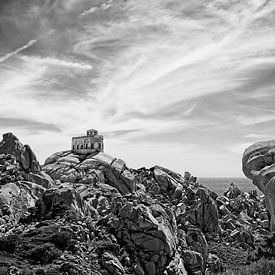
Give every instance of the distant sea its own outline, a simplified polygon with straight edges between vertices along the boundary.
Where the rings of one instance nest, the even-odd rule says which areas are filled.
[[[229,186],[232,182],[237,185],[240,189],[241,190],[245,192],[249,192],[251,190],[257,190],[258,195],[262,195],[262,194],[255,185],[253,185],[252,181],[247,179],[248,178],[230,178],[232,177],[224,178],[200,177],[199,179],[198,177],[198,182],[206,187],[212,191],[216,192],[219,195],[223,195],[224,192],[228,190]]]

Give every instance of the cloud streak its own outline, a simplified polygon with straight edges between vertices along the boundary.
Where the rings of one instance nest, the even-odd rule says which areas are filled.
[[[36,43],[38,41],[36,40],[30,40],[27,44],[19,48],[12,52],[11,52],[0,58],[0,63],[4,62],[5,61],[15,55],[30,47]]]
[[[65,60],[52,57],[41,57],[31,56],[33,57],[26,56],[22,56],[22,60],[26,62],[32,62],[37,63],[37,66],[40,65],[57,66],[66,67],[74,69],[88,70],[92,70],[93,69],[93,65],[78,62],[74,62],[69,60]]]
[[[274,49],[275,1],[255,0],[233,1],[210,0],[206,1],[157,0],[99,1],[93,2],[86,0],[63,1],[47,1],[42,5],[40,1],[33,1],[27,6],[18,1],[9,2],[0,12],[1,41],[0,52],[4,53],[0,60],[0,89],[1,93],[0,116],[36,121],[56,126],[61,132],[50,131],[43,157],[60,148],[65,140],[70,141],[70,137],[92,127],[106,133],[106,151],[119,155],[127,149],[126,159],[133,166],[138,165],[137,156],[143,153],[142,157],[152,163],[154,157],[166,166],[178,170],[185,166],[201,176],[207,175],[241,175],[240,162],[243,145],[260,138],[274,135],[274,121],[275,53]],[[32,134],[22,127],[21,134],[32,141],[39,149],[39,142],[44,139],[42,134]],[[208,165],[204,168],[198,168],[197,164],[204,161],[220,166],[214,170]],[[34,37],[38,38],[36,42],[30,42],[21,48],[17,46]],[[225,158],[230,162],[226,167]]]
[[[0,117],[0,127],[2,128],[11,129],[11,131],[17,128],[22,128],[22,127],[28,130],[29,131],[33,132],[33,131],[37,132],[41,131],[56,132],[61,132],[61,131],[56,125],[47,123],[43,123],[28,119],[24,119],[5,117]]]

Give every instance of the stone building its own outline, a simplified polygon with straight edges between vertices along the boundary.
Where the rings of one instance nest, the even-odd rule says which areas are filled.
[[[87,154],[97,152],[103,152],[104,150],[103,137],[102,135],[98,135],[98,131],[94,129],[89,129],[91,130],[87,130],[87,134],[86,136],[72,137],[72,151],[76,153],[85,154]]]

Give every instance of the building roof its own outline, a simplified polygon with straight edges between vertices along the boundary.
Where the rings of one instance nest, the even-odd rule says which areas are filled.
[[[93,129],[89,129],[86,131],[94,131],[98,132],[98,130],[91,128]]]

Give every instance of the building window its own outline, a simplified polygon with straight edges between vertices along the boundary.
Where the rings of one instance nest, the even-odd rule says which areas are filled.
[[[85,148],[88,149],[88,144],[85,144]]]
[[[80,148],[81,149],[83,149],[83,145],[81,143]]]

